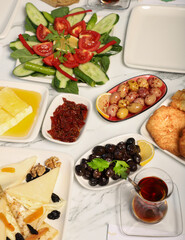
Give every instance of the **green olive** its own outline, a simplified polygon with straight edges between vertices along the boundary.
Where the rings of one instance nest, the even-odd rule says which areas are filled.
[[[132,103],[131,104],[127,106],[128,111],[131,113],[138,113],[142,110],[143,106],[143,105],[139,103],[134,102]]]
[[[124,99],[120,99],[122,100],[119,100],[118,105],[119,108],[122,108],[127,106],[128,104],[129,106],[129,101]]]
[[[123,119],[127,117],[129,112],[127,108],[119,108],[117,112],[117,116],[119,119]]]

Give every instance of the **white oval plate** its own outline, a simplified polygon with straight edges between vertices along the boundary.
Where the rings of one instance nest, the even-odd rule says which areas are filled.
[[[46,109],[47,106],[49,93],[47,88],[43,86],[36,84],[25,83],[21,82],[5,81],[0,80],[0,87],[5,87],[21,89],[35,92],[40,93],[41,97],[40,107],[38,108],[38,112],[36,116],[33,124],[27,136],[21,137],[6,136],[4,135],[0,136],[0,141],[13,142],[30,142],[34,140],[37,136],[39,132]]]
[[[185,158],[181,157],[178,157],[166,150],[161,149],[155,142],[150,135],[146,128],[146,125],[149,118],[143,123],[143,124],[140,129],[140,132],[142,135],[143,136],[151,143],[155,146],[160,149],[164,152],[170,156],[174,158],[178,161],[185,165]],[[168,106],[171,101],[171,97],[167,99],[166,99],[158,108],[163,105],[166,106]]]
[[[95,185],[97,186],[90,186],[88,182],[89,181],[83,178],[84,177],[78,176],[75,172],[75,176],[79,183],[85,188],[91,190],[101,190],[110,188],[118,185],[122,183],[126,179],[111,180],[113,179],[109,178],[109,183],[105,186]],[[112,144],[116,144],[120,142],[121,141],[126,141],[128,138],[133,137],[137,143],[138,140],[146,140],[146,141],[148,140],[139,134],[130,133],[132,134],[127,134],[118,136],[105,141],[96,145],[100,145],[104,146],[109,143]],[[92,154],[92,149],[91,149],[85,153],[75,164],[75,166],[79,164],[80,164],[82,158],[88,158],[89,155]],[[131,176],[133,176],[131,175],[139,170],[142,167],[138,165],[138,170],[128,175]]]
[[[55,143],[61,144],[72,145],[78,143],[81,138],[86,128],[87,124],[90,114],[92,108],[91,103],[87,98],[74,94],[63,93],[59,95],[57,95],[54,99],[49,108],[44,119],[43,125],[42,128],[42,133],[43,135],[46,139]],[[78,139],[74,142],[65,142],[53,139],[51,136],[47,131],[51,129],[51,121],[50,117],[54,114],[53,113],[58,106],[63,104],[63,97],[70,101],[74,101],[76,104],[80,103],[86,105],[88,109],[87,117],[85,123],[85,124],[81,130]]]

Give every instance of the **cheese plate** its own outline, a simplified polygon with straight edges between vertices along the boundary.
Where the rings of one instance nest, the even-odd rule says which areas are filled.
[[[73,160],[71,156],[67,154],[59,152],[39,150],[34,149],[18,148],[0,147],[1,155],[1,167],[5,165],[10,164],[21,161],[29,157],[35,156],[37,157],[37,161],[36,163],[44,164],[44,161],[52,156],[54,156],[58,157],[62,164],[61,165],[59,173],[56,184],[55,183],[54,193],[56,194],[65,201],[65,207],[59,219],[55,220],[55,221],[47,219],[46,222],[47,223],[59,231],[59,233],[55,240],[63,239],[64,235],[64,231],[67,219],[69,206],[70,197],[71,189],[71,185],[73,180],[73,176],[72,165]]]

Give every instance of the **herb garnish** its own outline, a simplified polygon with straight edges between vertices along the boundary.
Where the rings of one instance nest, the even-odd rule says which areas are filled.
[[[128,175],[127,169],[128,171],[129,166],[126,162],[119,160],[113,160],[112,162],[108,162],[105,160],[101,158],[94,158],[92,161],[87,163],[91,168],[95,170],[97,169],[101,172],[108,168],[110,164],[114,162],[115,164],[114,169],[113,167],[113,171],[123,179],[126,179]]]

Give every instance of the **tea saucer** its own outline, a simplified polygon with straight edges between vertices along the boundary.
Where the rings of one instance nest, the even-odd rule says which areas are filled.
[[[135,191],[131,184],[125,181],[120,187],[120,227],[121,231],[125,234],[134,236],[155,237],[173,237],[177,236],[181,234],[183,229],[182,222],[182,216],[181,207],[178,189],[174,183],[174,190],[171,196],[167,200],[168,206],[168,210],[165,217],[158,223],[152,224],[148,224],[140,221],[135,218],[132,212],[131,208],[131,204]]]

